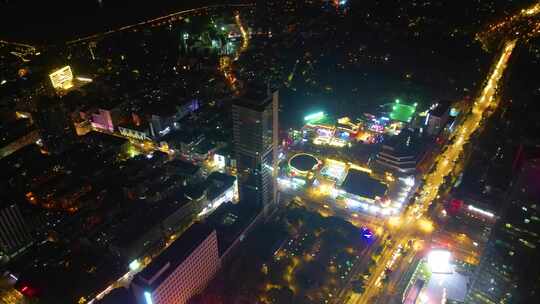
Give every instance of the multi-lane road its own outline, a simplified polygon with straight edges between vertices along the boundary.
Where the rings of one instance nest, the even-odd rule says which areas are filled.
[[[456,129],[454,138],[441,153],[437,158],[434,166],[434,170],[425,177],[425,181],[420,191],[419,197],[409,210],[401,216],[400,226],[394,233],[393,238],[396,242],[384,248],[379,261],[375,267],[366,283],[366,289],[361,295],[355,294],[348,302],[352,304],[375,303],[382,289],[382,280],[385,270],[393,265],[400,254],[401,249],[406,243],[417,234],[416,223],[423,218],[432,202],[437,198],[440,187],[444,184],[445,178],[454,171],[456,162],[462,154],[464,144],[468,142],[473,134],[481,124],[482,120],[489,114],[489,108],[497,106],[497,92],[507,66],[508,61],[518,41],[513,40],[506,43],[502,51],[495,62],[491,70],[485,86],[466,117]]]

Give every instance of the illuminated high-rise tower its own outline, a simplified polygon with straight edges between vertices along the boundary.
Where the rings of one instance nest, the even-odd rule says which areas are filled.
[[[277,167],[278,118],[278,91],[271,93],[266,90],[251,91],[244,96],[236,100],[233,106],[233,120],[234,142],[238,175],[240,200],[247,203],[251,203],[262,206],[265,210],[275,202],[277,192],[275,174]]]

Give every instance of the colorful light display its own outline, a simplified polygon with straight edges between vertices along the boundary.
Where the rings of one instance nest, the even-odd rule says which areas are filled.
[[[73,74],[70,66],[66,66],[62,68],[57,70],[50,74],[49,75],[53,88],[57,89],[58,90],[67,90],[73,87]]]
[[[306,116],[304,117],[304,121],[312,122],[317,121],[322,119],[326,116],[324,112],[322,110],[321,112],[317,112]]]
[[[392,107],[392,111],[390,114],[390,119],[395,120],[403,122],[409,122],[411,121],[414,114],[415,113],[417,104],[415,103],[413,106],[400,103],[397,99],[396,102]]]
[[[330,159],[327,159],[325,163],[326,164],[321,171],[321,174],[340,183],[341,182],[342,182],[346,175],[347,171],[347,167],[345,163],[343,162],[338,161]]]
[[[371,239],[373,237],[373,233],[370,229],[366,227],[362,227],[361,229],[362,233],[362,237],[365,239]]]

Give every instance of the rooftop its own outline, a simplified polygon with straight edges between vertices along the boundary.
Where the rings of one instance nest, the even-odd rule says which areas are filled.
[[[181,105],[187,101],[172,102],[172,100],[160,101],[156,101],[148,100],[142,107],[141,112],[150,115],[155,115],[164,117],[168,117],[173,116],[178,112],[177,107]]]
[[[200,167],[189,162],[177,159],[176,159],[167,163],[167,167],[171,169],[175,173],[179,175],[193,175],[197,173],[200,168]]]
[[[231,184],[231,185],[236,181],[236,177],[226,174],[218,172],[213,172],[208,176],[208,180],[210,180],[220,182],[226,184]]]
[[[196,145],[194,149],[196,153],[202,154],[206,154],[208,153],[215,148],[216,148],[216,144],[210,140],[206,139],[203,139],[200,143]]]
[[[29,250],[18,260],[11,265],[11,270],[19,274],[18,288],[25,286],[35,290],[40,298],[40,303],[75,303],[83,295],[104,290],[106,284],[120,275],[122,269],[103,251],[94,250],[80,243],[66,244],[59,242],[47,242],[37,245]]]
[[[143,270],[136,276],[135,281],[143,285],[148,286],[143,280],[149,281],[156,275],[161,272],[164,267],[169,264],[161,274],[151,283],[150,287],[156,287],[188,257],[214,230],[210,226],[203,223],[195,223],[186,231],[164,251],[159,255]]]
[[[194,129],[183,128],[181,131],[173,131],[163,137],[162,140],[170,143],[177,144],[181,143],[190,144],[197,143],[205,138],[203,132],[199,129],[194,130]]]
[[[219,196],[226,190],[233,186],[236,179],[236,177],[225,174],[217,172],[214,172],[209,175],[207,179],[208,184],[207,193],[208,199],[212,200]]]
[[[444,298],[462,303],[465,301],[466,293],[468,288],[467,287],[469,278],[457,272],[450,273],[452,274],[440,273],[433,273],[425,289],[425,293],[433,303],[443,303]]]
[[[400,103],[394,103],[392,107],[392,112],[390,113],[390,117],[391,119],[403,122],[410,122],[416,110],[416,106],[413,106]]]
[[[314,157],[308,154],[297,154],[290,159],[290,165],[296,170],[304,172],[313,170],[318,163],[318,160]]]
[[[234,100],[234,105],[250,109],[256,111],[264,111],[272,101],[272,95],[268,95],[267,87],[252,86],[244,95]]]
[[[443,100],[438,102],[436,107],[432,110],[430,112],[431,115],[438,117],[440,117],[444,115],[450,111],[451,102],[447,100]]]
[[[141,132],[146,132],[148,131],[148,127],[147,123],[141,123],[138,125],[134,124],[133,122],[129,121],[130,122],[126,122],[118,124],[118,127],[124,128],[126,129],[133,130]]]
[[[95,145],[99,146],[101,148],[117,147],[122,145],[128,142],[128,140],[127,139],[114,136],[112,136],[98,132],[91,132],[81,137],[82,140],[92,144]]]
[[[25,135],[31,132],[33,128],[30,123],[29,119],[18,119],[13,121],[7,122],[0,124],[0,147],[6,144],[8,144]]]
[[[388,150],[391,150],[393,156],[416,156],[422,152],[425,146],[425,143],[417,132],[413,130],[409,129],[403,129],[399,135],[388,138],[384,143],[383,148],[384,152],[388,152]]]
[[[207,224],[217,231],[218,235],[218,247],[220,256],[227,250],[240,235],[251,223],[255,217],[259,214],[260,208],[249,202],[244,202],[240,202],[235,204],[231,203],[224,203],[219,207],[209,216],[204,220]]]
[[[371,177],[368,173],[361,171],[350,169],[341,187],[349,193],[363,197],[366,197],[372,199],[376,197],[383,197],[386,193],[388,187],[384,184],[377,180]]]
[[[189,201],[183,198],[183,192],[176,196],[177,197],[181,198],[177,200],[169,199],[158,202],[154,204],[150,204],[142,201],[138,206],[131,207],[139,209],[128,218],[121,222],[120,231],[115,231],[116,237],[116,244],[121,247],[128,247],[132,245],[132,242],[136,241],[145,236],[146,233],[153,229]]]

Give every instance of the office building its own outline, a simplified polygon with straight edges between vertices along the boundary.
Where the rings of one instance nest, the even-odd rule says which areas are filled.
[[[539,207],[540,197],[540,159],[534,159],[525,162],[521,170],[514,181],[509,194],[505,199],[505,205],[500,218],[494,228],[489,241],[483,254],[469,291],[467,303],[538,303],[539,297],[537,287],[540,280],[540,269],[538,248],[540,244],[540,237],[537,232],[540,231],[540,211]]]
[[[6,257],[10,258],[20,253],[32,243],[32,239],[28,227],[23,218],[19,209],[16,204],[5,204],[0,206],[0,257]]]
[[[156,258],[142,271],[136,275],[132,283],[132,289],[138,304],[184,304],[193,296],[203,291],[220,267],[220,261],[218,249],[218,243],[216,231],[205,224],[194,224],[178,239]]]
[[[194,99],[192,100],[183,100],[179,102],[169,102],[162,103],[148,102],[142,110],[144,116],[148,122],[149,131],[152,138],[157,139],[161,138],[171,132],[180,128],[179,121],[191,113],[195,112],[199,108],[199,104],[198,100]]]
[[[451,109],[451,101],[442,101],[435,104],[430,110],[427,114],[425,118],[424,123],[426,130],[429,135],[438,135],[447,123],[449,121]]]
[[[410,129],[403,129],[399,135],[389,138],[383,145],[382,149],[378,154],[375,160],[376,166],[383,170],[392,172],[398,175],[410,175],[416,173],[417,167],[423,158],[425,153],[425,144],[417,132]]]
[[[278,91],[271,94],[258,92],[251,92],[236,100],[233,106],[233,137],[237,166],[240,200],[264,206],[265,210],[276,201],[276,189],[274,172],[276,172],[277,160],[278,125]]]

